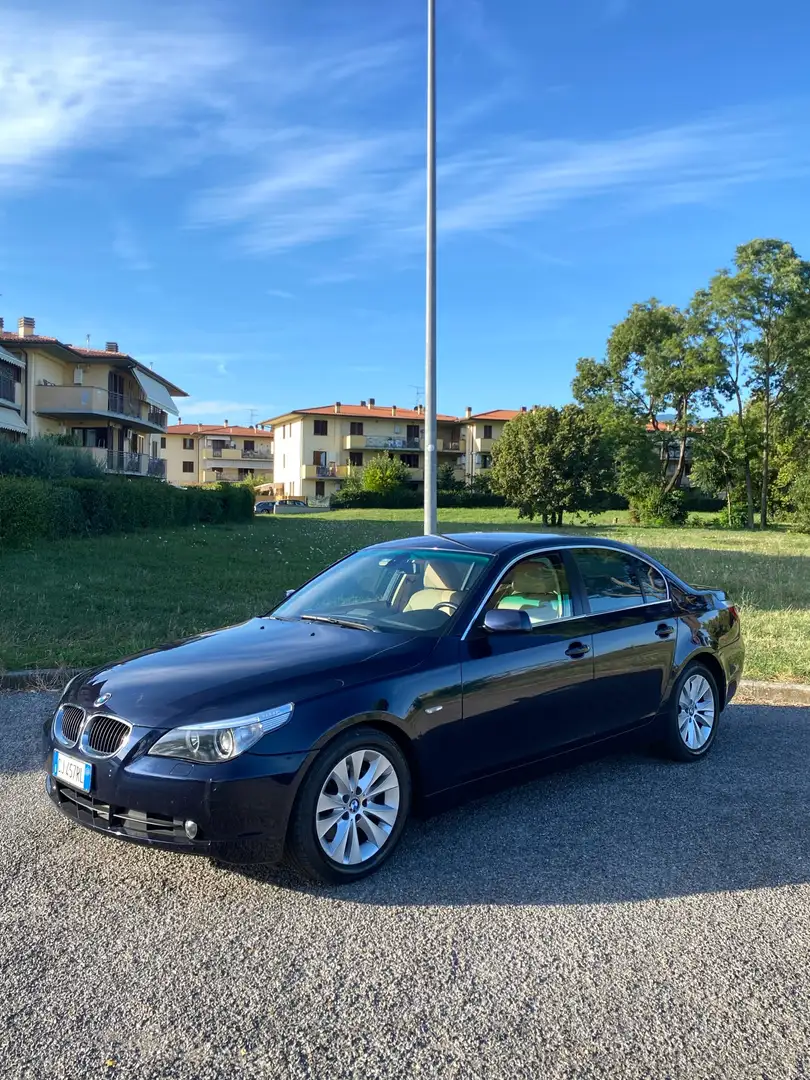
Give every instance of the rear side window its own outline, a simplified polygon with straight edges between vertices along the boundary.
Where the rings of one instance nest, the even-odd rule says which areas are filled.
[[[667,584],[662,574],[654,567],[648,564],[638,562],[638,573],[645,602],[654,603],[666,601],[668,597]]]
[[[581,575],[592,613],[609,612],[634,607],[666,597],[666,586],[660,574],[646,564],[628,554],[607,549],[584,549],[573,552]],[[642,582],[649,581],[647,573],[650,569],[658,580],[656,585],[649,584],[649,596],[642,590]],[[655,596],[655,588],[663,589],[663,597]]]

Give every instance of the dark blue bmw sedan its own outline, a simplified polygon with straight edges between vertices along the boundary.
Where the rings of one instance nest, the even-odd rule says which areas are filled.
[[[602,539],[521,533],[466,533],[401,540],[364,549],[342,560],[298,589],[266,616],[156,649],[81,675],[70,682],[45,733],[48,796],[72,820],[115,837],[237,862],[289,860],[301,873],[317,881],[339,883],[365,876],[391,856],[411,811],[427,812],[480,790],[486,782],[527,776],[526,768],[644,729],[677,761],[697,761],[708,753],[717,735],[720,714],[738,687],[744,660],[738,613],[721,591],[688,585],[654,559],[627,545]]]

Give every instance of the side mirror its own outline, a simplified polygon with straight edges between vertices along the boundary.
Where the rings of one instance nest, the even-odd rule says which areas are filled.
[[[493,633],[522,633],[531,632],[532,628],[531,621],[527,612],[519,609],[492,609],[486,613],[484,621],[484,629]]]
[[[289,589],[285,590],[285,599],[289,598],[290,597],[298,591],[299,590],[292,588],[294,589]]]

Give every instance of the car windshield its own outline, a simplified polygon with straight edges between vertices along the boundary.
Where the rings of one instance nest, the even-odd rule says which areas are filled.
[[[449,621],[462,608],[489,561],[489,556],[469,552],[419,549],[408,551],[380,548],[365,550],[352,555],[301,588],[272,612],[272,617],[284,620],[310,620],[334,623],[362,630],[396,632],[419,632],[436,636],[446,629]]]

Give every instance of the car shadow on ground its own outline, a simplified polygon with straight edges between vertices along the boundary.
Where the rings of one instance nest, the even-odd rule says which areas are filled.
[[[810,881],[810,770],[810,709],[753,706],[728,709],[711,755],[703,762],[682,765],[658,760],[645,750],[619,754],[562,771],[482,799],[424,821],[411,821],[395,856],[378,873],[354,885],[334,890],[308,886],[285,870],[258,866],[233,869],[255,880],[354,903],[389,905],[532,905],[621,903],[701,893],[791,885]]]

